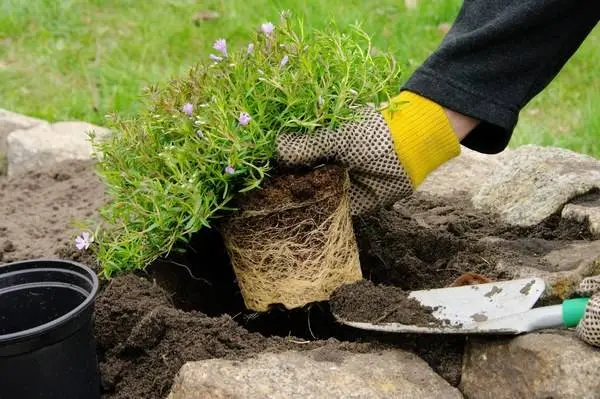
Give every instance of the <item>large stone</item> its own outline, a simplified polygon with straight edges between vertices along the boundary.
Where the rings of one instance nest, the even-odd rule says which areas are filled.
[[[339,398],[380,398],[443,399],[462,398],[462,394],[434,372],[424,361],[412,354],[399,350],[389,350],[378,353],[354,353],[328,348],[322,348],[304,352],[262,353],[253,358],[242,361],[215,359],[185,363],[175,379],[169,399],[231,398],[246,399]]]
[[[468,399],[512,399],[516,398],[593,399],[600,399],[600,350],[583,343],[571,331],[551,333],[532,333],[514,338],[501,339],[471,338],[467,346],[463,366],[463,371],[460,389]]]
[[[8,135],[8,175],[11,176],[29,170],[44,168],[56,163],[68,160],[81,160],[90,159],[93,151],[89,138],[89,133],[94,133],[102,138],[109,133],[107,129],[84,122],[60,122],[53,124],[42,124],[29,129],[13,131]]]
[[[488,210],[499,214],[505,221],[514,225],[525,226],[535,225],[554,213],[559,212],[565,204],[575,197],[600,188],[600,161],[592,157],[559,148],[550,148],[528,145],[509,152],[503,158],[503,166],[494,171],[473,197],[473,204],[476,208]]]
[[[469,198],[480,188],[493,172],[502,166],[502,160],[510,150],[506,150],[500,154],[492,155],[484,154],[462,147],[460,155],[442,165],[432,172],[418,188],[418,192],[425,192],[436,196],[451,197],[458,194],[467,194]]]
[[[566,219],[576,220],[575,221],[587,223],[590,231],[593,236],[600,239],[600,196],[595,195],[593,199],[587,201],[583,200],[576,203],[570,203],[565,205],[562,211],[561,216]]]
[[[7,173],[7,155],[8,151],[7,140],[8,135],[15,130],[26,129],[45,123],[43,120],[15,113],[0,108],[0,175],[3,175]]]
[[[541,299],[550,302],[559,302],[571,296],[585,277],[600,274],[600,240],[592,241],[554,242],[543,240],[537,240],[525,239],[521,241],[511,241],[493,237],[489,237],[480,241],[496,246],[504,246],[509,250],[515,251],[519,256],[508,256],[504,259],[500,259],[495,266],[499,272],[506,272],[514,278],[541,277],[546,283],[546,290]]]

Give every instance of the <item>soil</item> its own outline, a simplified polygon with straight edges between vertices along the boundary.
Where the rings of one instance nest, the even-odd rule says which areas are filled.
[[[263,351],[304,350],[325,346],[337,347],[347,350],[366,351],[368,345],[353,344],[339,345],[333,340],[326,342],[309,342],[276,336],[266,337],[256,332],[251,333],[228,315],[210,317],[200,312],[177,309],[166,291],[146,278],[130,274],[113,279],[98,297],[95,316],[96,333],[101,361],[102,387],[105,398],[163,398],[168,395],[174,376],[185,362],[214,358],[241,359]]]
[[[78,232],[71,223],[95,217],[97,207],[105,201],[104,189],[98,181],[89,163],[84,161],[74,161],[41,170],[30,172],[10,179],[4,178],[0,179],[0,262],[7,262],[36,257],[54,257],[57,249],[71,243]]]
[[[409,297],[407,292],[392,286],[378,286],[367,280],[363,280],[353,284],[344,285],[336,290],[331,296],[329,301],[332,312],[345,320],[361,322],[377,323],[394,322],[408,325],[425,326],[434,326],[442,324],[431,314],[435,309],[421,305],[419,301]]]
[[[264,179],[261,190],[250,191],[236,201],[236,206],[246,211],[260,211],[276,209],[286,206],[301,204],[308,201],[318,201],[336,194],[340,192],[345,178],[345,169],[337,165],[327,165],[307,170],[279,170],[271,176]]]
[[[562,219],[555,214],[538,225],[526,228],[504,224],[491,214],[476,211],[469,206],[467,201],[459,198],[450,206],[446,200],[419,193],[409,200],[397,205],[396,209],[383,209],[377,212],[356,218],[355,230],[361,254],[361,263],[365,277],[375,283],[395,286],[405,290],[412,290],[447,287],[451,285],[465,273],[473,273],[490,280],[509,279],[513,276],[497,271],[494,267],[500,259],[519,265],[547,270],[548,266],[541,256],[553,250],[562,248],[571,241],[593,239],[588,227],[581,223]]]
[[[156,262],[144,272],[118,276],[103,284],[96,303],[94,319],[104,398],[163,398],[168,393],[172,379],[184,361],[216,357],[243,358],[262,351],[299,350],[321,346],[328,346],[354,351],[370,351],[390,346],[411,351],[423,358],[434,370],[455,386],[459,384],[465,337],[437,335],[387,334],[355,330],[336,323],[328,302],[316,303],[291,311],[277,308],[265,313],[254,313],[245,308],[219,232],[201,231],[194,237],[186,251]],[[387,289],[401,291],[450,286],[468,272],[492,280],[512,277],[495,270],[493,266],[499,259],[510,259],[517,264],[525,259],[529,267],[544,266],[540,256],[573,240],[589,240],[591,236],[583,224],[565,221],[555,215],[533,228],[516,228],[502,224],[491,215],[471,209],[465,199],[444,200],[418,193],[414,198],[397,206],[355,218],[354,227],[359,246],[363,275],[370,283],[352,285],[358,301]],[[95,216],[95,208],[104,200],[102,187],[87,162],[66,162],[52,168],[8,179],[0,176],[0,257],[5,262],[41,257],[58,257],[77,260],[94,268],[98,267],[93,257],[75,249],[73,239],[78,230],[70,225],[71,221]],[[282,193],[287,191],[288,198],[300,199],[308,192],[300,187],[289,188],[282,183]],[[374,314],[384,315],[390,302],[376,300],[371,302]]]
[[[240,238],[247,235],[251,240],[255,231],[264,231],[273,229],[273,234],[277,235],[278,226],[291,226],[300,225],[299,233],[308,232],[328,218],[339,205],[340,193],[343,188],[345,176],[345,170],[338,165],[328,165],[322,167],[306,170],[289,170],[285,173],[279,172],[268,177],[264,180],[260,190],[251,191],[232,202],[231,206],[239,210],[220,223],[219,229],[226,234]]]

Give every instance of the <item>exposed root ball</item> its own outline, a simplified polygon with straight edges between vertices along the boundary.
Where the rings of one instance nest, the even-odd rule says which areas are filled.
[[[312,302],[327,300],[332,292],[342,284],[358,281],[362,276],[349,206],[348,179],[345,169],[335,166],[328,166],[302,174],[288,174],[274,177],[263,189],[245,199],[240,208],[240,212],[228,220],[221,230],[246,306],[254,311],[265,311],[273,304],[281,304],[289,309],[300,307]]]

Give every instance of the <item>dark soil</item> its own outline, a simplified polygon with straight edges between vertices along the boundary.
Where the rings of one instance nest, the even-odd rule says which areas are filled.
[[[474,211],[464,199],[457,199],[456,204],[450,205],[442,200],[423,194],[419,194],[398,206],[397,210],[381,210],[372,214],[356,218],[355,230],[361,254],[361,263],[365,277],[377,284],[393,285],[404,290],[412,290],[447,287],[466,273],[474,273],[491,280],[508,279],[513,277],[494,270],[498,260],[510,260],[512,264],[547,269],[547,265],[540,257],[552,250],[562,248],[572,240],[589,240],[593,237],[585,225],[571,221],[566,221],[554,215],[538,225],[528,228],[517,228],[504,224],[492,215]]]
[[[376,323],[395,322],[408,325],[425,326],[434,326],[442,323],[431,314],[435,309],[421,305],[421,303],[413,298],[408,298],[408,293],[396,287],[388,286],[376,286],[370,281],[364,280],[356,283],[342,286],[335,291],[330,298],[330,308],[333,313],[346,320],[351,321]]]
[[[282,205],[286,206],[303,203],[307,201],[317,201],[336,194],[340,192],[345,178],[345,169],[337,165],[328,165],[308,170],[288,170],[283,173],[279,171],[263,181],[261,190],[251,191],[239,198],[234,205],[246,211],[257,210],[261,211],[281,208]]]
[[[275,336],[266,337],[256,332],[252,333],[245,329],[230,316],[209,317],[198,311],[184,311],[175,307],[166,291],[145,278],[130,274],[114,278],[98,297],[95,316],[96,334],[101,359],[102,387],[105,398],[163,398],[168,395],[174,376],[185,362],[214,358],[241,359],[263,351],[304,350],[327,345],[339,347],[347,350],[366,351],[368,345],[353,344],[341,345],[332,340],[328,342],[307,342]]]
[[[458,336],[372,333],[348,328],[335,322],[328,303],[317,303],[291,311],[279,308],[260,314],[245,309],[220,236],[216,231],[203,231],[196,234],[185,253],[172,255],[155,263],[144,273],[117,276],[108,283],[104,282],[95,307],[95,326],[104,398],[164,398],[179,367],[186,361],[217,357],[242,358],[266,350],[302,349],[330,345],[352,351],[367,351],[390,346],[412,351],[427,361],[434,370],[456,386],[460,380],[462,356],[466,337]],[[492,216],[472,209],[463,197],[450,202],[420,194],[395,209],[386,209],[355,219],[354,226],[359,246],[364,277],[374,284],[356,284],[356,308],[383,289],[403,292],[414,289],[437,288],[454,284],[464,273],[475,273],[490,280],[511,278],[494,270],[494,264],[500,259],[509,259],[516,264],[526,262],[529,267],[543,266],[542,255],[572,240],[586,240],[591,238],[586,226],[554,216],[533,228],[516,228],[504,225]],[[95,216],[95,209],[103,200],[103,189],[87,162],[67,162],[54,168],[9,179],[0,179],[0,262],[45,257],[73,258],[96,269],[95,258],[74,248],[73,237],[79,231],[70,225],[70,221]],[[300,185],[288,186],[281,177],[281,196],[272,198],[275,202],[287,199],[302,201],[316,188],[334,186],[334,182],[324,178],[329,175],[323,168],[323,181],[304,188]],[[373,306],[373,314],[384,315],[391,303],[376,298],[368,303]],[[263,198],[253,206],[262,207],[270,198]],[[252,209],[252,202],[246,202],[247,209]]]
[[[281,226],[301,226],[297,233],[309,233],[329,217],[339,205],[345,177],[345,171],[342,167],[335,165],[328,165],[319,168],[297,171],[289,171],[284,174],[278,173],[265,179],[260,190],[250,191],[231,203],[238,211],[233,213],[221,222],[219,228],[223,233],[236,239],[236,245],[245,247],[247,243],[251,247],[256,237],[255,232],[272,232],[276,239],[278,232],[282,230]]]

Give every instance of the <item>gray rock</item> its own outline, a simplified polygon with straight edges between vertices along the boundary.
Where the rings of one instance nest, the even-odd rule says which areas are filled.
[[[68,160],[79,160],[90,159],[92,155],[92,148],[89,138],[89,133],[93,132],[100,137],[107,135],[110,130],[84,122],[61,122],[53,124],[41,124],[29,129],[13,131],[8,136],[8,175],[11,176],[29,170],[43,168],[56,163]]]
[[[600,199],[588,203],[576,204],[569,203],[565,205],[561,213],[563,218],[577,221],[587,223],[590,233],[596,238],[600,238]]]
[[[450,197],[459,194],[467,194],[469,198],[480,188],[493,172],[502,166],[503,159],[510,150],[506,150],[500,154],[492,155],[482,154],[471,150],[462,146],[460,155],[442,165],[432,172],[419,187],[417,191],[424,192],[437,196]]]
[[[473,204],[476,208],[488,210],[499,214],[505,221],[514,225],[529,226],[536,224],[558,211],[573,198],[600,187],[600,161],[592,157],[559,148],[550,148],[528,145],[509,152],[503,158],[503,166],[494,171],[473,197]]]
[[[506,272],[514,278],[541,277],[546,283],[546,291],[541,298],[553,302],[564,300],[573,294],[584,277],[600,274],[600,240],[594,241],[576,241],[567,243],[553,242],[538,239],[538,247],[542,250],[536,254],[534,249],[523,246],[520,257],[508,257],[497,262],[496,269],[500,272]],[[508,248],[515,249],[515,245],[519,245],[518,241],[511,241],[489,237],[481,241],[496,245],[504,245]],[[544,243],[549,247],[544,249]]]
[[[600,350],[584,343],[569,331],[561,332],[552,333],[533,333],[512,338],[493,340],[482,338],[471,338],[467,346],[463,366],[463,371],[460,388],[465,396],[471,399],[512,399],[516,398],[595,399],[600,398],[600,379],[598,375],[600,368]]]
[[[181,369],[175,379],[169,399],[230,398],[243,399],[268,398],[272,399],[311,398],[380,398],[443,399],[462,398],[462,394],[434,372],[423,360],[407,352],[398,350],[375,353],[354,353],[328,348],[322,348],[304,352],[262,353],[253,358],[242,361],[215,359],[186,363]]]
[[[42,120],[11,112],[0,108],[0,175],[3,175],[7,173],[7,154],[8,150],[7,143],[7,136],[15,130],[26,129],[42,124],[47,123]]]

